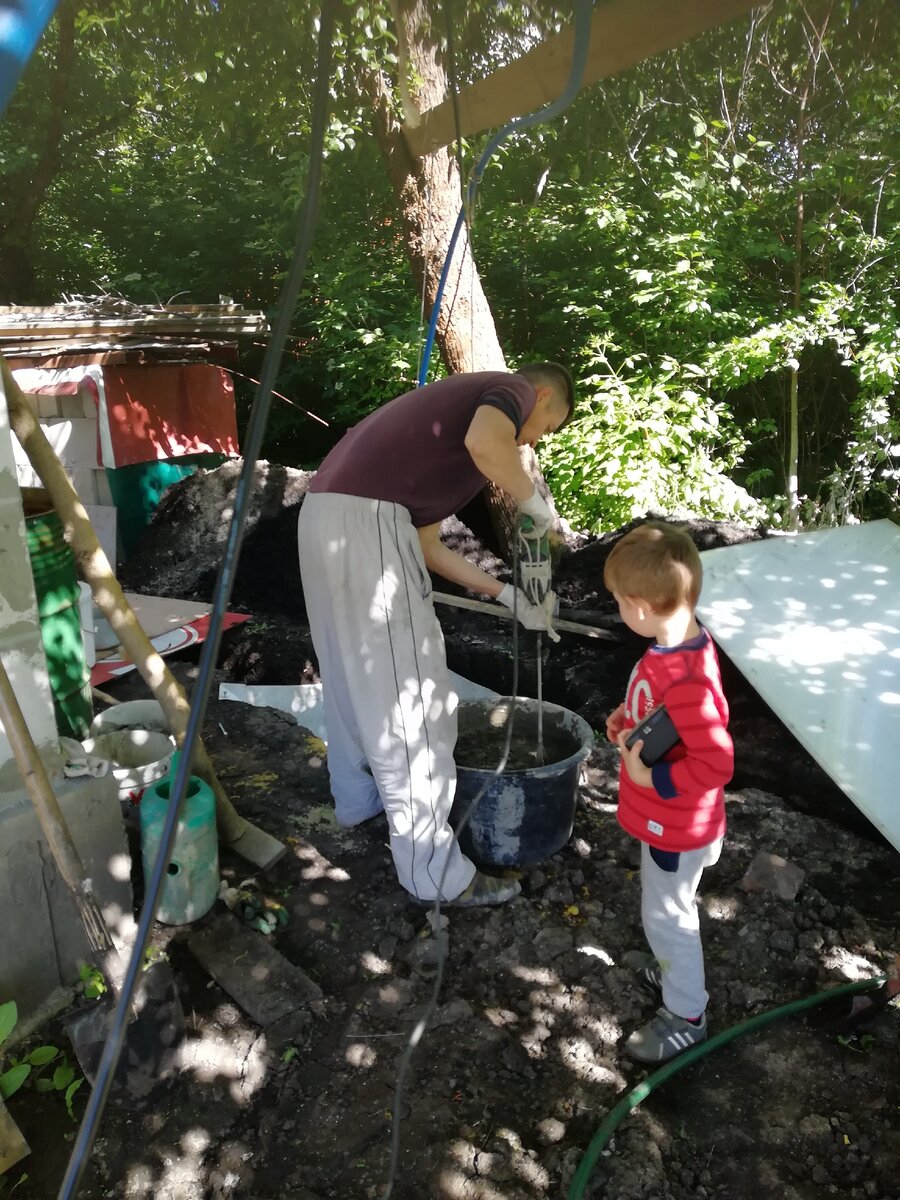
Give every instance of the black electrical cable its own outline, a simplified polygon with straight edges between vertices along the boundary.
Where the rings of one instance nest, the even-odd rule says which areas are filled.
[[[220,644],[223,619],[231,594],[255,472],[271,402],[272,391],[314,235],[317,213],[332,56],[332,40],[337,0],[324,0],[320,20],[307,189],[303,204],[290,269],[283,286],[272,334],[266,351],[259,388],[252,407],[244,449],[243,466],[236,490],[232,520],[216,585],[207,638],[204,644],[184,742],[177,764],[170,803],[158,853],[147,888],[133,948],[121,992],[113,1012],[94,1086],[57,1199],[70,1200],[76,1195],[97,1132],[119,1057],[146,949],[150,936],[186,790],[192,755],[205,714]]]

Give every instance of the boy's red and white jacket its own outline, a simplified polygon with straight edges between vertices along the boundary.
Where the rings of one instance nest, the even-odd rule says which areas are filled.
[[[656,848],[677,852],[701,848],[725,835],[724,787],[733,776],[733,744],[727,729],[729,711],[722,687],[720,667],[714,643],[705,628],[698,637],[674,647],[654,645],[645,653],[632,672],[626,695],[624,729],[631,729],[663,702],[682,740],[652,769],[653,787],[642,787],[632,782],[623,764],[620,771],[618,819],[625,831]]]

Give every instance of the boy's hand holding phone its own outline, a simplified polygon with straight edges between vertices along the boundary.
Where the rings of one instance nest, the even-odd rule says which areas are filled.
[[[651,768],[645,765],[640,756],[644,741],[638,740],[630,746],[626,743],[634,730],[621,730],[616,740],[619,746],[625,768],[632,782],[639,786],[646,787],[653,787]]]
[[[640,753],[641,761],[650,768],[658,762],[681,740],[677,730],[668,713],[665,704],[660,704],[645,716],[629,733],[627,745],[631,745],[640,741],[642,747]]]
[[[606,718],[606,735],[609,741],[614,743],[618,743],[618,736],[624,727],[625,713],[625,707],[623,702]]]
[[[615,738],[620,748],[627,773],[632,781],[639,786],[653,787],[651,767],[662,758],[681,739],[664,705],[660,705],[645,716],[644,720],[627,731],[619,728]],[[608,732],[618,714],[618,710],[608,718],[607,726]]]

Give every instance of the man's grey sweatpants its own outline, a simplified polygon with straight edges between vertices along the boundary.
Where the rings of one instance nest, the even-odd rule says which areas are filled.
[[[696,1018],[705,1011],[709,998],[705,988],[704,964],[696,896],[703,869],[716,863],[720,857],[723,839],[719,839],[707,847],[680,853],[677,870],[672,872],[662,870],[652,858],[648,844],[641,843],[642,922],[647,941],[661,968],[663,1002],[670,1011],[683,1018]]]
[[[436,898],[453,899],[467,887],[476,870],[455,843],[448,821],[456,786],[455,752],[458,698],[450,682],[442,631],[434,610],[431,584],[418,536],[406,508],[396,504],[333,493],[313,493],[304,498],[298,529],[300,568],[306,607],[323,685],[329,771],[337,821],[350,827],[385,810],[389,828],[391,850],[401,886],[423,901]]]

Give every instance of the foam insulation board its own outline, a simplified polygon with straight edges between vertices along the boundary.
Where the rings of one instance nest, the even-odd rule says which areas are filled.
[[[790,731],[870,821],[900,851],[900,528],[888,519],[792,536],[782,536],[707,551],[703,553],[704,580],[699,615],[717,642]]]

